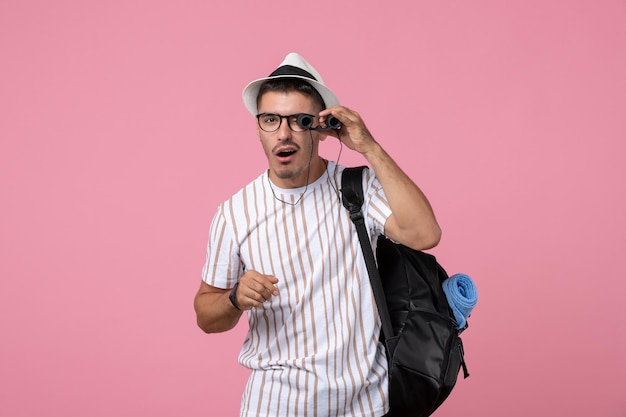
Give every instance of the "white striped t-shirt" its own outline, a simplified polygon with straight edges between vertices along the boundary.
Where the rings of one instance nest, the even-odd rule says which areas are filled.
[[[379,344],[380,324],[366,268],[355,229],[338,196],[342,167],[330,161],[326,173],[306,188],[282,189],[270,184],[267,171],[219,206],[211,226],[206,260],[201,277],[207,284],[220,288],[231,288],[246,271],[251,270],[277,277],[279,294],[259,308],[248,311],[249,330],[239,357],[240,364],[250,369],[251,373],[241,402],[241,416],[364,416],[379,417],[387,411],[387,367],[383,347]],[[369,169],[364,176],[365,203],[363,209],[373,248],[377,236],[383,232],[384,224],[391,212],[381,186]],[[278,200],[295,203],[304,192],[298,204],[290,205]]]

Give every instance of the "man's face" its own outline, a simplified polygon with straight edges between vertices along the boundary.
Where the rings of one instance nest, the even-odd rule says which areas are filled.
[[[275,184],[282,188],[294,188],[306,185],[308,176],[309,182],[321,176],[320,167],[324,165],[318,155],[318,143],[326,136],[315,131],[293,132],[288,125],[288,121],[285,117],[281,122],[279,129],[274,132],[265,132],[257,125],[257,131],[268,160],[270,177]],[[300,113],[305,113],[316,116],[322,110],[313,99],[298,92],[267,92],[262,96],[258,106],[258,113],[273,113],[285,116]]]

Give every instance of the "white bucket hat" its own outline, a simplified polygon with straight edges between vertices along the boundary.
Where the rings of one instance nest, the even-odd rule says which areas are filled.
[[[258,115],[257,103],[257,99],[260,87],[266,80],[285,78],[298,78],[306,81],[314,87],[321,95],[327,108],[334,106],[339,104],[339,100],[331,90],[325,86],[324,82],[321,76],[314,67],[310,64],[300,55],[292,52],[288,54],[278,68],[267,77],[255,80],[248,84],[244,89],[242,94],[245,107],[254,116]]]

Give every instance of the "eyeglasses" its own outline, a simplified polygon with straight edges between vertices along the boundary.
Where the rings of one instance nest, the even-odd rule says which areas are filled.
[[[282,123],[282,119],[287,119],[288,127],[295,132],[303,132],[311,129],[315,116],[304,113],[298,113],[285,116],[273,113],[261,113],[256,116],[260,128],[266,132],[274,132],[278,130]]]

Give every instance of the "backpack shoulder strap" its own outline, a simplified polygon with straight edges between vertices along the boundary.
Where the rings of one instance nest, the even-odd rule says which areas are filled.
[[[363,166],[357,167],[348,167],[344,169],[341,179],[341,186],[342,202],[345,208],[349,210],[351,214],[353,213],[360,212],[364,199],[362,184],[362,172],[367,167]]]
[[[342,204],[349,210],[351,219],[355,225],[368,272],[377,307],[381,320],[383,334],[387,348],[388,359],[392,357],[395,348],[393,328],[380,276],[365,224],[361,208],[364,201],[364,196],[362,184],[362,172],[367,167],[363,166],[357,167],[345,168],[342,174],[341,183]]]

